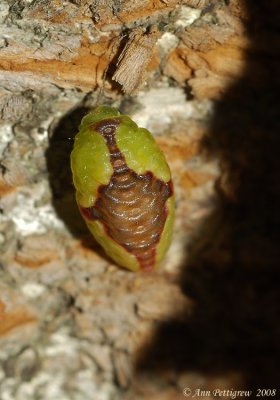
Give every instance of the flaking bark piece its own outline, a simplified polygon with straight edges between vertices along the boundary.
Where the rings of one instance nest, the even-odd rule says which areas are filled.
[[[113,75],[112,79],[121,84],[124,92],[131,95],[141,84],[144,80],[147,67],[152,58],[154,46],[160,34],[156,28],[147,33],[141,28],[137,28],[132,33],[122,52],[121,53],[117,63],[117,69]]]
[[[201,9],[206,7],[210,5],[211,3],[211,1],[209,0],[184,0],[183,4],[186,6],[193,8]]]

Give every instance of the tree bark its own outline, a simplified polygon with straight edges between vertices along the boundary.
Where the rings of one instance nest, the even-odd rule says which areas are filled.
[[[275,303],[278,295],[273,285],[274,261],[278,254],[273,239],[266,240],[260,233],[241,245],[241,236],[235,235],[241,224],[244,205],[249,198],[251,206],[264,178],[255,172],[263,167],[256,154],[263,160],[262,145],[268,139],[250,111],[251,93],[257,93],[270,117],[271,127],[275,128],[277,101],[272,108],[267,100],[271,89],[270,74],[274,73],[275,85],[279,85],[278,62],[272,57],[280,52],[276,26],[276,3],[256,6],[249,1],[167,0],[92,0],[2,0],[0,6],[0,248],[1,275],[0,292],[0,398],[62,400],[181,399],[187,389],[198,398],[214,398],[214,390],[248,390],[248,378],[256,370],[230,351],[242,347],[243,338],[236,327],[240,325],[258,335],[247,319],[250,314],[261,320],[265,315],[254,307],[254,298],[260,308],[267,302],[271,314],[266,321],[269,328],[276,314]],[[77,210],[69,163],[72,143],[82,117],[101,102],[115,106],[152,132],[168,160],[174,180],[176,197],[176,218],[172,245],[159,270],[149,274],[134,274],[113,264],[89,234]],[[244,282],[252,265],[258,262],[257,275],[266,262],[254,255],[255,244],[272,254],[267,284],[272,292],[263,291],[264,303],[256,301],[261,275],[248,286]],[[256,356],[256,364],[266,366],[271,378],[263,372],[253,384],[275,383],[270,363]],[[242,196],[240,186],[247,171],[257,185]],[[246,219],[246,227],[253,232],[254,220]],[[255,354],[259,345],[255,339],[250,351]],[[268,333],[261,332],[260,337],[269,342]],[[268,172],[279,170],[277,165],[268,167]],[[236,259],[240,275],[232,267]],[[233,312],[232,321],[223,315]],[[247,313],[239,310],[247,304]],[[270,195],[277,200],[278,191]],[[241,280],[240,296],[236,295]],[[250,178],[245,186],[250,188]]]

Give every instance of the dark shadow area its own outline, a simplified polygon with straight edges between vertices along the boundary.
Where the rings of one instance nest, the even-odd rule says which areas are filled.
[[[70,166],[70,154],[73,148],[74,138],[78,131],[81,120],[90,110],[85,107],[79,107],[71,111],[61,118],[55,125],[51,127],[49,146],[46,152],[47,165],[49,176],[49,180],[52,191],[52,199],[55,210],[59,218],[63,220],[70,232],[77,237],[84,235],[88,232],[86,226],[81,217],[75,199],[75,190],[73,184]]]
[[[224,97],[216,103],[215,114],[202,148],[208,156],[219,158],[222,174],[217,184],[218,202],[215,212],[199,228],[199,234],[188,249],[188,263],[182,271],[181,282],[183,292],[194,300],[195,306],[192,314],[179,319],[173,316],[171,320],[159,326],[151,344],[146,348],[137,365],[136,373],[155,374],[163,370],[194,371],[214,375],[237,371],[243,378],[244,390],[256,389],[250,398],[255,398],[257,388],[279,389],[280,329],[280,294],[279,290],[280,272],[280,120],[280,10],[278,1],[263,1],[243,0],[247,16],[244,21],[251,45],[246,54],[246,68],[241,79],[228,89]]]

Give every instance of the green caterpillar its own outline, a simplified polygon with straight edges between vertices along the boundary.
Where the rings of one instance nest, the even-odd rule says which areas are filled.
[[[88,114],[82,119],[71,156],[71,166],[77,201],[81,214],[85,220],[90,231],[109,256],[118,264],[133,271],[146,270],[152,270],[162,259],[170,244],[174,215],[174,199],[173,186],[170,171],[163,154],[158,147],[154,139],[147,129],[140,128],[126,115],[122,115],[117,109],[107,106],[100,106]]]

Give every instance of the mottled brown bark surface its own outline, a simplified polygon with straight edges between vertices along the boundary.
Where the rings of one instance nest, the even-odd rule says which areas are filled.
[[[0,209],[0,275],[0,399],[40,400],[184,399],[183,390],[187,388],[200,399],[215,399],[215,390],[253,390],[249,398],[255,398],[258,388],[277,389],[277,366],[279,358],[279,259],[280,192],[279,187],[279,6],[277,1],[230,0],[226,1],[94,1],[2,0],[0,6]],[[119,268],[106,257],[90,236],[77,210],[69,165],[73,138],[82,116],[99,101],[119,107],[138,123],[152,131],[171,165],[176,195],[176,219],[172,246],[158,273],[134,274]],[[155,26],[160,34],[145,74],[147,79],[133,96],[124,96],[112,78],[118,67],[118,58],[138,27],[147,32]],[[98,96],[97,90],[101,86],[104,91]]]

